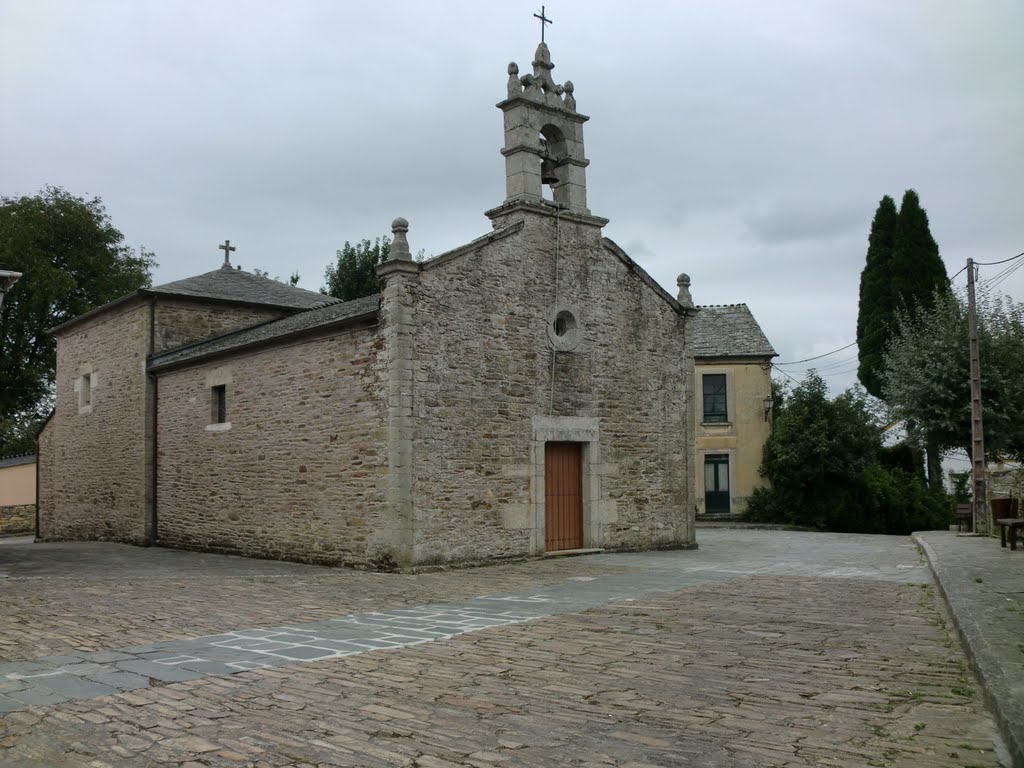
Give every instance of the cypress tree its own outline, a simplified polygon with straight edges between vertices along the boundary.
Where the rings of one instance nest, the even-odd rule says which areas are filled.
[[[912,312],[919,306],[930,306],[937,291],[948,292],[948,280],[937,243],[931,235],[927,215],[915,190],[905,191],[898,214],[892,197],[883,197],[876,212],[871,231],[865,267],[861,276],[857,335],[859,364],[858,377],[869,393],[877,397],[883,397],[881,377],[886,346],[897,330],[896,314],[900,306]]]
[[[944,264],[941,259],[938,246],[930,231],[927,214],[920,204],[919,196],[912,188],[905,192],[900,208],[892,261],[893,279],[897,289],[897,302],[911,313],[932,308],[937,293],[949,293],[949,283]],[[941,485],[941,451],[934,436],[926,430],[923,435],[927,456],[927,473],[929,486]],[[893,316],[888,323],[886,340],[897,333],[897,321]]]
[[[939,253],[939,248],[930,231],[927,214],[920,204],[919,196],[912,188],[905,192],[900,208],[893,254],[893,278],[896,285],[899,299],[908,310],[913,310],[919,306],[931,306],[936,291],[946,293],[949,289],[948,277]]]
[[[892,276],[892,261],[897,232],[898,214],[893,197],[886,195],[880,201],[871,226],[865,266],[861,274],[857,328],[858,360],[858,378],[868,392],[877,397],[881,397],[881,383],[882,357],[887,336],[885,325],[891,321],[895,303]]]

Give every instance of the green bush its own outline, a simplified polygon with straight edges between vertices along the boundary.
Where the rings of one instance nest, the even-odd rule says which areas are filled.
[[[782,523],[838,532],[905,534],[918,530],[948,527],[950,502],[943,490],[928,491],[919,472],[905,470],[907,453],[889,450],[884,464],[880,430],[872,416],[862,392],[850,390],[829,401],[825,383],[813,372],[785,401],[776,414],[773,432],[766,444],[761,472],[772,484],[753,493],[748,503],[746,518],[751,521]]]

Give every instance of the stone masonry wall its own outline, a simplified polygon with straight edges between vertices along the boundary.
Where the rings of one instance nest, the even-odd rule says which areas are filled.
[[[693,540],[687,389],[692,375],[692,352],[687,349],[685,319],[601,242],[600,228],[526,212],[522,231],[462,255],[426,264],[418,287],[415,395],[415,563],[432,563],[520,555],[529,552],[531,532],[536,535],[536,509],[531,503],[531,419],[536,416],[596,417],[600,432],[599,493],[589,504],[600,534],[590,545],[621,549],[689,545]],[[556,302],[556,239],[558,303],[570,307],[580,323],[581,341],[575,351],[558,353],[554,368],[547,334],[548,314]]]
[[[57,345],[56,408],[42,436],[40,447],[41,499],[40,537],[47,540],[94,539],[140,543],[144,540],[145,369],[149,338],[149,309],[147,304],[132,303],[77,325],[59,336]],[[89,372],[91,384],[90,405],[80,408],[79,390],[83,372]]]
[[[37,499],[41,528],[54,517],[55,505],[55,494],[54,471],[58,466],[53,459],[56,443],[54,437],[55,433],[54,420],[52,415],[44,424],[37,435]]]
[[[229,333],[236,330],[282,317],[287,313],[279,309],[231,305],[201,304],[196,302],[176,301],[160,297],[155,308],[155,324],[154,353],[158,354],[194,342]]]
[[[385,492],[387,451],[384,407],[373,369],[380,345],[375,328],[336,330],[331,335],[291,343],[162,374],[158,381],[158,540],[161,545],[330,564],[369,565],[368,544],[379,526]],[[228,426],[211,424],[211,386],[226,385]]]
[[[35,529],[35,504],[31,505],[10,505],[0,506],[0,536],[14,536],[32,534]]]

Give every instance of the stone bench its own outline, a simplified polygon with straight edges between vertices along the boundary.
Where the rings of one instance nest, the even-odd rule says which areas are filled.
[[[1009,531],[1009,538],[1011,550],[1015,551],[1017,547],[1018,533],[1018,529],[1024,529],[1024,518],[1002,518],[995,521],[1000,527],[1001,546],[1006,548],[1007,542],[1007,531]]]

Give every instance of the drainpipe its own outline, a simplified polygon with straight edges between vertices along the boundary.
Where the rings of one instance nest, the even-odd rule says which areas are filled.
[[[145,503],[144,540],[146,546],[155,546],[158,540],[157,521],[157,418],[157,377],[146,371],[145,424],[144,428],[148,453],[143,463],[146,468],[145,487]],[[147,360],[155,353],[155,310],[156,296],[151,296],[149,306],[149,338]]]
[[[40,532],[40,492],[41,452],[37,433],[36,440],[36,450],[35,495],[35,522],[34,541],[38,543]]]

